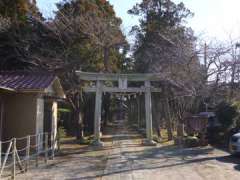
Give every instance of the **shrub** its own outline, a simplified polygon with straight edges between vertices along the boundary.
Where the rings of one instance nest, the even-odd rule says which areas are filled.
[[[217,106],[216,115],[219,121],[222,125],[225,130],[226,130],[231,126],[234,124],[234,118],[237,117],[238,113],[236,107],[228,103],[223,101],[224,102],[222,102]]]
[[[196,147],[200,145],[200,141],[198,137],[193,136],[189,136],[185,138],[184,141],[184,145],[187,147]]]

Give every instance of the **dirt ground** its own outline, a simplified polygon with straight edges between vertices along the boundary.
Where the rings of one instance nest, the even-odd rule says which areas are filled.
[[[147,147],[141,145],[142,139],[137,133],[127,127],[123,121],[113,127],[111,133],[102,137],[105,144],[104,148],[98,148],[90,146],[82,146],[70,143],[71,141],[65,144],[60,155],[56,157],[54,161],[49,161],[48,165],[42,165],[37,169],[33,169],[28,172],[29,173],[17,175],[17,179],[22,180],[64,180],[92,179],[111,180],[156,180],[236,180],[240,180],[240,158],[229,156],[229,154],[223,151],[215,149],[210,146],[202,148],[189,148],[185,149],[172,145],[159,145],[155,147]]]

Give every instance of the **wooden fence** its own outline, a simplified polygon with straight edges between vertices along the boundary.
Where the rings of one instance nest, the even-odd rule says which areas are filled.
[[[39,164],[39,161],[43,159],[43,160],[47,165],[48,159],[53,159],[55,154],[56,140],[53,133],[40,133],[42,134],[30,135],[25,137],[19,138],[12,138],[11,140],[5,141],[0,141],[0,178],[11,176],[12,177],[10,178],[15,180],[17,172],[18,173],[23,173],[27,172],[30,166],[30,165],[34,164],[37,168]]]

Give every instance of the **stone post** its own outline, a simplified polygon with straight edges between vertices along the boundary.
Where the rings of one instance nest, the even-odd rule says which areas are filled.
[[[146,121],[146,132],[147,138],[145,142],[143,143],[146,145],[156,145],[156,144],[153,140],[152,123],[152,111],[151,94],[151,85],[150,81],[145,81],[145,105]]]
[[[101,118],[102,96],[102,90],[103,86],[101,81],[97,81],[97,87],[95,99],[95,107],[94,124],[94,140],[93,144],[99,146],[103,146],[103,141],[102,143],[100,139],[101,123]]]

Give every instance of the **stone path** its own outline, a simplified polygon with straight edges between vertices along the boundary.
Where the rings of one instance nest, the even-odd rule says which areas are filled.
[[[240,180],[240,158],[232,157],[227,153],[213,148],[211,147],[184,149],[171,145],[159,145],[156,147],[145,147],[140,144],[142,140],[137,133],[127,127],[123,120],[112,129],[111,134],[103,136],[105,147],[101,149],[86,146],[74,145],[70,144],[65,146],[62,155],[55,158],[55,160],[50,162],[48,166],[42,166],[38,169],[31,170],[31,171],[24,175],[19,175],[17,179],[27,180],[28,179],[40,180],[53,179],[60,180],[65,179],[69,180],[88,179],[115,180],[199,180]]]

